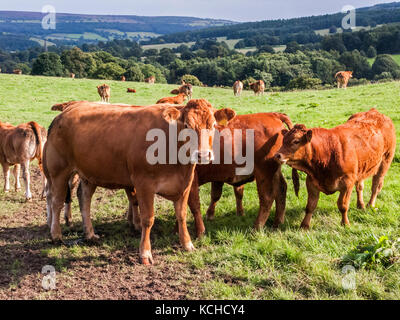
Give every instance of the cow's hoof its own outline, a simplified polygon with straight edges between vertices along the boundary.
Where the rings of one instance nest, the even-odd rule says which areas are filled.
[[[85,242],[93,244],[97,244],[99,242],[100,238],[101,237],[96,234],[93,234],[93,235],[86,237],[85,238]]]
[[[68,227],[70,227],[71,223],[71,219],[67,218],[65,218],[65,225]]]
[[[21,188],[17,188],[16,187],[15,192],[20,192],[21,190]]]
[[[241,210],[237,211],[237,216],[241,216],[241,217],[245,215],[244,212],[244,210]]]
[[[195,248],[192,242],[190,240],[190,242],[184,245],[184,249],[189,252],[194,251],[195,249]]]
[[[302,223],[300,226],[300,229],[305,230],[309,230],[310,229],[310,225]]]
[[[3,191],[5,192],[3,193],[9,193],[11,191],[8,189]]]
[[[26,198],[26,202],[32,202],[32,197],[28,197],[30,198]]]
[[[152,265],[154,262],[152,258],[146,258],[142,257],[141,259],[140,257],[140,263],[143,265]]]
[[[206,215],[206,219],[209,221],[213,221],[215,217],[215,215],[213,214],[207,213]]]
[[[205,234],[205,229],[197,231],[196,232],[196,238],[201,239]]]
[[[60,245],[64,244],[63,240],[61,235],[59,236],[53,236],[52,235],[51,240],[54,245]]]

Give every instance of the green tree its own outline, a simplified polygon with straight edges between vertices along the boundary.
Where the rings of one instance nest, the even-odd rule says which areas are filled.
[[[59,77],[65,75],[63,68],[60,57],[58,54],[51,52],[46,52],[39,55],[37,59],[34,60],[31,73],[33,75],[55,76]]]
[[[108,79],[119,80],[124,73],[126,72],[121,66],[116,63],[112,62],[102,64],[96,68],[96,69],[93,74],[93,77],[97,79]]]
[[[380,75],[385,72],[387,72],[391,73],[394,78],[398,78],[399,76],[400,67],[393,59],[390,55],[384,54],[382,55],[378,55],[372,67],[372,71],[374,75],[375,76]]]
[[[75,73],[76,76],[80,78],[90,77],[96,69],[96,63],[92,55],[88,53],[84,53],[80,48],[75,47],[72,49],[63,51],[61,55],[61,61],[65,69],[69,72]]]

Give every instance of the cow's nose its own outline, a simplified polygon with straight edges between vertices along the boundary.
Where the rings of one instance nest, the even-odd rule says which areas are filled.
[[[276,153],[274,157],[276,161],[280,162],[280,163],[284,162],[283,159],[283,157],[281,153]]]

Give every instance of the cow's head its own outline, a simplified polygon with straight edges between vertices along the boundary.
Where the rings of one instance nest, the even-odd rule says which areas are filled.
[[[285,129],[281,131],[284,136],[282,145],[279,151],[275,155],[275,159],[279,161],[282,164],[286,163],[289,165],[295,165],[299,161],[303,160],[306,154],[306,149],[307,145],[311,142],[312,136],[312,130],[308,130],[305,126],[301,124],[297,124],[289,131]]]
[[[213,142],[215,131],[215,127],[217,124],[223,126],[227,125],[229,121],[235,117],[236,113],[234,110],[227,108],[219,110],[215,110],[208,101],[201,99],[194,99],[189,101],[185,107],[179,109],[174,107],[169,107],[164,110],[163,115],[164,119],[170,123],[177,122],[180,127],[183,128],[194,130],[198,138],[198,149],[191,154],[192,162],[206,164],[210,162],[214,159],[213,148]]]
[[[348,73],[350,78],[354,77],[353,76],[353,71],[349,71]]]

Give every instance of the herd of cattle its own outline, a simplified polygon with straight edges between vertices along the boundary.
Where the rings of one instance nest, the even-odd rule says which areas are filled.
[[[340,193],[337,205],[342,215],[342,225],[349,225],[347,216],[352,190],[356,185],[358,208],[364,208],[363,194],[364,180],[372,176],[372,193],[368,205],[373,207],[395,153],[396,142],[395,129],[392,120],[374,109],[352,115],[345,123],[332,129],[309,128],[301,124],[294,125],[287,115],[280,113],[265,113],[237,115],[234,110],[227,108],[216,110],[205,99],[192,99],[193,88],[190,84],[182,83],[181,87],[171,92],[178,95],[161,99],[153,106],[134,106],[123,104],[104,104],[110,99],[110,88],[106,84],[97,88],[103,102],[74,101],[53,105],[52,110],[62,111],[53,121],[47,131],[35,122],[15,126],[0,122],[0,157],[5,179],[5,193],[10,190],[10,167],[14,166],[15,190],[20,190],[19,174],[21,166],[26,189],[26,199],[31,200],[29,163],[37,158],[42,174],[43,192],[47,205],[47,219],[53,241],[62,241],[60,222],[61,210],[65,207],[65,220],[68,225],[71,221],[71,196],[74,186],[79,185],[77,193],[86,239],[97,240],[90,218],[91,199],[97,187],[113,189],[124,189],[129,200],[128,221],[134,228],[141,231],[140,260],[144,265],[153,263],[150,240],[150,233],[154,220],[154,199],[156,194],[173,201],[181,246],[189,251],[194,249],[186,224],[186,214],[188,205],[194,217],[197,238],[203,236],[205,229],[200,208],[199,186],[211,182],[211,202],[206,213],[207,219],[213,220],[216,203],[220,199],[224,183],[233,185],[236,201],[237,215],[244,215],[242,202],[244,185],[255,180],[259,198],[259,211],[255,223],[255,229],[263,228],[275,200],[276,212],[273,227],[277,227],[284,222],[286,206],[287,184],[281,170],[283,163],[292,167],[292,178],[296,195],[299,191],[299,178],[297,170],[305,172],[308,195],[305,218],[301,224],[301,228],[308,229],[321,192],[327,194]],[[200,138],[194,156],[195,161],[189,163],[151,164],[146,160],[146,151],[152,143],[145,138],[148,131],[155,128],[160,129],[168,135],[170,123],[176,125],[178,133],[187,128],[194,130]],[[221,131],[226,129],[245,131],[249,129],[254,130],[254,170],[248,175],[238,175],[236,169],[241,166],[234,161],[230,163],[214,163],[215,137],[219,139],[220,154],[233,154],[246,150],[246,138],[244,134],[239,148],[236,143],[226,144],[227,137],[215,136],[215,130]],[[234,86],[234,95],[240,95],[244,84],[238,80]],[[264,92],[264,82],[256,81],[253,91]],[[187,105],[183,104],[185,98],[189,98]]]

